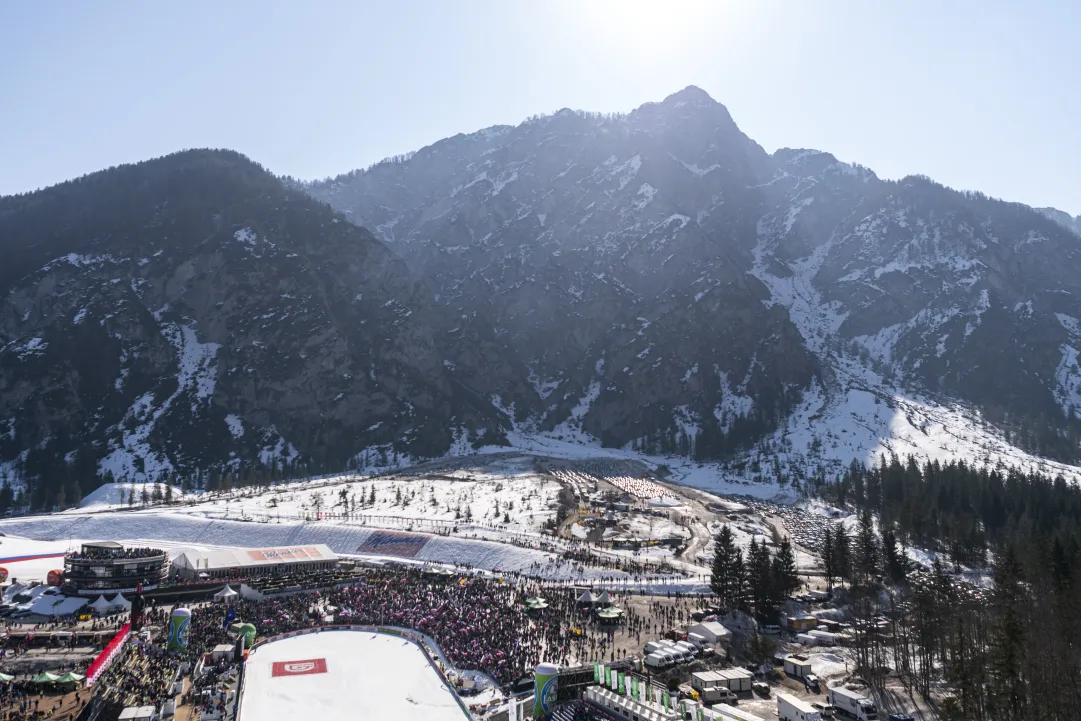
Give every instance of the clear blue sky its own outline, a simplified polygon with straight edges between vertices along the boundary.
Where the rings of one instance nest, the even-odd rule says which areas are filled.
[[[445,137],[566,107],[601,111],[628,110],[694,83],[725,104],[743,130],[769,150],[784,146],[819,148],[870,167],[886,178],[921,172],[954,187],[980,189],[994,196],[1081,213],[1081,2],[1038,2],[762,0],[623,0],[407,0],[375,3],[356,0],[185,2],[9,2],[0,2],[0,195],[29,190],[112,165],[154,157],[187,147],[229,147],[245,153],[277,173],[310,179],[337,174]]]

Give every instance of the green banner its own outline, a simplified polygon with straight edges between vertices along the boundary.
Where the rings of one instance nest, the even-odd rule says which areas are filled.
[[[665,711],[669,711],[669,704],[670,698],[668,693],[664,692],[662,695],[662,704]]]
[[[703,706],[699,705],[696,710],[697,721],[704,721]]]
[[[594,672],[594,681],[598,684],[601,680],[601,674],[600,665],[596,663],[593,664]]]
[[[619,672],[618,685],[619,686],[618,691],[621,694],[626,694],[626,677],[624,672]]]
[[[631,685],[631,697],[635,699],[639,699],[638,691],[639,687],[638,684],[638,680],[636,677],[632,677],[630,687]]]

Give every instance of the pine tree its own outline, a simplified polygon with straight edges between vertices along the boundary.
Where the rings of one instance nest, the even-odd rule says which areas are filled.
[[[854,585],[862,586],[872,584],[879,573],[879,555],[873,521],[869,511],[865,510],[860,516],[855,542],[853,565],[853,577]]]
[[[852,572],[851,547],[851,541],[842,522],[836,522],[832,536],[833,540],[835,562],[834,564],[837,577],[842,580],[850,580]]]
[[[730,528],[726,523],[718,533],[715,542],[715,551],[712,564],[711,583],[711,589],[718,598],[719,603],[722,608],[729,609],[737,607],[739,598],[739,589],[743,579],[738,576],[737,566],[742,567],[742,560],[740,551],[736,548]]]
[[[755,616],[760,621],[773,622],[777,612],[776,601],[776,588],[770,554],[765,544],[760,544],[753,538],[748,550],[747,584],[749,601]]]
[[[174,500],[174,493],[172,484],[165,485],[164,497],[164,501],[168,504],[172,504]]]
[[[781,540],[778,551],[774,561],[777,567],[776,579],[778,596],[781,601],[788,597],[791,593],[799,588],[801,584],[799,578],[793,550],[790,539],[786,537]]]
[[[822,548],[822,564],[828,593],[832,591],[833,581],[837,575],[836,568],[836,557],[834,543],[834,536],[830,524],[827,523],[824,530]]]
[[[989,669],[990,683],[990,701],[1001,718],[1012,719],[1021,719],[1025,717],[1026,693],[1026,681],[1023,673],[1026,631],[1024,621],[1023,609],[1028,603],[1024,591],[1021,567],[1011,547],[1007,546],[996,557],[993,571],[994,587],[993,604],[998,615],[998,619],[992,632]]]
[[[905,580],[908,570],[908,562],[903,552],[899,549],[896,535],[891,525],[883,523],[881,527],[882,531],[882,547],[883,569],[888,579],[895,584]]]

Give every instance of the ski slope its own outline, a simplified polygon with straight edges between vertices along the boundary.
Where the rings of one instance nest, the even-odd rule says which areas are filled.
[[[374,534],[386,533],[380,529],[344,523],[306,522],[260,523],[213,519],[152,509],[133,512],[109,512],[83,515],[63,514],[0,521],[0,533],[58,545],[78,545],[83,540],[109,539],[132,545],[156,545],[168,548],[244,548],[325,543],[339,555],[384,558],[394,555],[361,551]],[[447,564],[500,573],[515,572],[552,580],[599,581],[603,579],[628,579],[630,574],[609,568],[579,567],[562,559],[558,553],[539,549],[539,541],[521,540],[526,547],[484,540],[415,533],[423,542],[421,550],[402,559],[411,562]]]
[[[416,644],[399,637],[362,631],[332,630],[275,640],[253,649],[246,663],[244,687],[240,701],[238,721],[263,721],[267,719],[318,719],[322,721],[351,721],[355,719],[393,719],[397,721],[459,721],[470,718],[458,704],[454,693],[443,681]]]

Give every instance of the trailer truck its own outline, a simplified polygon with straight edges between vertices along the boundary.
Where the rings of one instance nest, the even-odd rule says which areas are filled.
[[[827,689],[827,701],[836,708],[841,715],[860,721],[877,721],[877,709],[873,701],[865,697],[861,693],[839,686]]]
[[[784,693],[777,693],[777,712],[779,721],[821,721],[822,717],[821,713],[806,702]]]

